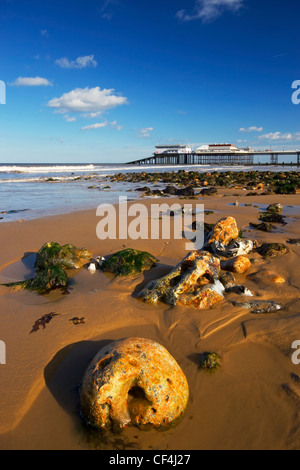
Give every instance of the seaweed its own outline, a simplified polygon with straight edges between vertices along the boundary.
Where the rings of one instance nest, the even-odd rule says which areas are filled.
[[[35,322],[30,333],[31,334],[38,331],[40,328],[45,329],[47,324],[49,324],[52,319],[57,316],[59,316],[59,315],[54,313],[54,312],[49,313],[51,314],[47,314],[43,316]]]

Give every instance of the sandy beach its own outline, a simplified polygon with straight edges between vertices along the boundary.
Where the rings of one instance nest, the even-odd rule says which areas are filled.
[[[299,449],[300,366],[292,364],[292,343],[300,339],[299,246],[289,245],[289,253],[270,260],[263,259],[257,252],[251,253],[252,265],[246,273],[236,275],[237,283],[247,286],[254,294],[255,298],[280,302],[284,307],[277,313],[257,315],[232,305],[231,301],[248,301],[237,294],[228,294],[225,300],[209,310],[199,311],[190,307],[146,304],[134,296],[149,280],[158,278],[170,271],[187,253],[185,245],[187,240],[98,240],[96,233],[97,222],[96,209],[35,220],[2,224],[0,234],[0,283],[21,280],[32,273],[34,254],[47,242],[69,243],[92,250],[93,256],[107,256],[125,247],[147,251],[159,259],[157,266],[137,277],[117,278],[99,271],[92,275],[85,268],[73,273],[69,296],[54,292],[45,296],[23,290],[13,290],[1,285],[0,339],[5,342],[7,355],[6,365],[0,365],[0,449],[154,449],[158,450],[243,449]],[[189,383],[190,401],[184,418],[175,428],[165,431],[144,431],[129,427],[119,435],[104,435],[87,429],[80,418],[79,389],[85,369],[102,346],[116,339],[135,336],[152,339],[165,347],[180,365]],[[287,239],[300,237],[300,195],[234,196],[234,190],[221,189],[217,195],[196,200],[145,198],[139,201],[148,207],[152,202],[202,204],[214,213],[205,217],[206,222],[215,223],[223,217],[234,216],[245,238],[261,242],[277,242],[287,244]],[[287,224],[270,233],[254,230],[248,224],[257,223],[261,209],[274,202],[282,204]],[[205,351],[214,351],[221,357],[221,366],[213,375],[199,370],[199,354]],[[31,333],[33,326],[38,319],[50,313],[56,314],[46,328]],[[278,285],[267,280],[265,270],[281,276],[287,281]],[[82,323],[74,324],[74,317],[84,318]],[[238,198],[239,206],[233,205]]]

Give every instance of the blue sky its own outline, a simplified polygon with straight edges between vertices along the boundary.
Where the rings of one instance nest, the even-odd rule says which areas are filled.
[[[52,162],[65,163],[117,163],[150,156],[156,144],[187,143],[194,147],[207,143],[226,142],[258,148],[300,148],[300,105],[292,104],[292,82],[300,79],[298,27],[300,12],[300,2],[295,0],[146,0],[0,0],[0,79],[6,83],[6,105],[0,105],[0,163]]]

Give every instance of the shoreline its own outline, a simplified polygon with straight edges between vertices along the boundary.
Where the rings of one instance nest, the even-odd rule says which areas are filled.
[[[140,448],[150,445],[180,449],[180,445],[195,448],[218,448],[218,438],[225,429],[217,415],[228,400],[231,405],[240,397],[239,412],[248,423],[260,417],[255,408],[255,398],[261,405],[267,395],[282,409],[277,420],[281,421],[279,428],[286,439],[296,412],[295,402],[280,387],[286,382],[291,388],[295,387],[290,375],[300,373],[289,358],[291,341],[300,339],[300,321],[297,317],[300,305],[297,299],[299,284],[297,264],[300,252],[298,247],[290,247],[290,254],[263,264],[259,256],[249,272],[258,271],[265,265],[288,280],[285,286],[275,286],[256,284],[243,275],[238,276],[240,281],[246,283],[262,298],[286,299],[287,310],[282,313],[259,317],[233,309],[227,301],[203,313],[185,306],[172,309],[163,304],[153,307],[139,301],[131,295],[142,287],[147,280],[159,277],[167,272],[186,255],[185,240],[98,240],[96,233],[96,208],[17,223],[13,222],[3,224],[0,234],[0,241],[5,248],[0,255],[0,275],[18,259],[35,252],[46,242],[72,243],[76,246],[90,249],[94,256],[112,254],[125,246],[148,251],[159,259],[158,267],[135,278],[113,280],[111,276],[101,273],[91,276],[85,268],[72,276],[71,294],[67,296],[43,296],[30,292],[15,292],[0,286],[2,310],[0,321],[1,340],[7,343],[7,365],[1,366],[0,383],[0,448],[27,447],[26,433],[35,429],[32,446],[36,448],[47,446],[55,448],[60,447],[57,437],[48,435],[54,430],[63,440],[61,447],[79,448],[88,446],[84,438],[82,442],[75,431],[79,424],[76,393],[69,388],[80,379],[75,364],[79,364],[80,372],[97,351],[100,342],[120,338],[124,335],[148,337],[159,342],[173,354],[186,374],[190,385],[192,401],[185,420],[171,433],[166,433],[161,442],[157,434],[131,430],[124,434],[130,439],[135,432]],[[138,198],[128,204],[142,203],[149,207],[151,203],[205,204],[205,209],[216,211],[204,220],[214,223],[225,215],[233,215],[247,238],[281,242],[300,233],[300,217],[295,214],[284,228],[272,233],[248,231],[249,221],[257,222],[260,205],[281,202],[285,214],[289,205],[300,206],[300,195],[241,196],[227,195],[237,190],[221,190],[219,195],[196,200],[172,198]],[[249,439],[260,448],[296,446],[297,432],[289,444],[263,426],[266,437],[259,433],[255,438],[251,425],[242,437],[238,438],[241,421],[233,411],[226,417],[232,420],[231,437],[226,438],[221,446],[228,447],[234,443],[239,448]],[[199,372],[196,359],[200,351],[213,348],[222,356],[222,369],[211,377]],[[34,322],[51,311],[59,315],[43,330],[30,334]],[[256,386],[251,399],[250,388],[242,385],[240,377],[246,380],[247,374]],[[201,425],[208,429],[207,437],[202,441],[195,430]],[[85,317],[85,323],[76,326],[70,321],[74,316]],[[266,422],[272,419],[271,407],[266,403]],[[214,394],[215,405],[209,402],[207,394]],[[250,400],[249,411],[241,406]],[[221,386],[225,392],[216,395]],[[237,198],[240,206],[232,205]],[[72,406],[66,406],[69,396]],[[243,360],[248,364],[245,371]],[[246,203],[254,204],[245,208]]]

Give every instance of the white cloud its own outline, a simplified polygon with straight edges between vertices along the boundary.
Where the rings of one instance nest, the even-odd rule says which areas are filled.
[[[46,37],[50,36],[49,35],[47,30],[45,29],[44,29],[40,31],[41,35],[41,36]]]
[[[108,124],[108,122],[105,122],[101,123],[97,123],[83,127],[82,128],[81,130],[85,131],[86,130],[90,130],[102,128],[107,126]]]
[[[48,102],[48,107],[53,108],[56,112],[65,114],[68,113],[97,113],[98,116],[103,112],[121,105],[129,103],[128,102],[127,98],[116,94],[114,89],[105,89],[101,90],[100,87],[90,88],[87,87],[83,89],[79,88],[73,90],[68,93],[63,94],[60,98],[54,98]]]
[[[259,127],[253,126],[252,127],[244,128],[240,128],[239,131],[242,132],[261,132],[263,131],[263,127]]]
[[[292,133],[288,133],[282,134],[282,133],[278,131],[279,132],[273,132],[259,136],[260,141],[261,140],[280,141],[285,141],[300,140],[300,133],[296,133],[293,137],[293,134]]]
[[[139,137],[146,138],[151,136],[151,134],[154,130],[153,126],[148,128],[144,128],[139,130]]]
[[[119,131],[123,129],[123,126],[120,125],[116,122],[118,121],[114,121],[109,124],[114,128]]]
[[[52,86],[52,83],[46,79],[45,78],[37,77],[19,77],[19,78],[15,80],[16,81],[10,84],[13,86]]]
[[[209,22],[214,20],[221,15],[226,10],[236,13],[244,4],[244,0],[197,0],[192,14],[188,14],[184,9],[177,12],[176,17],[183,21],[189,21],[201,19],[203,23]]]
[[[108,125],[115,129],[119,131],[123,129],[123,127],[119,125],[118,125],[117,121],[110,122],[104,121],[106,122],[92,124],[90,125],[85,126],[80,129],[84,131],[87,130],[92,130],[107,127]]]
[[[71,60],[71,61],[65,57],[59,59],[55,61],[56,64],[62,68],[67,69],[81,69],[89,67],[93,67],[94,69],[97,65],[97,63],[94,59],[94,55],[88,55],[90,56],[85,56],[79,57],[75,60]]]
[[[63,116],[64,118],[67,122],[75,122],[77,120],[76,117],[71,117],[67,114]]]

